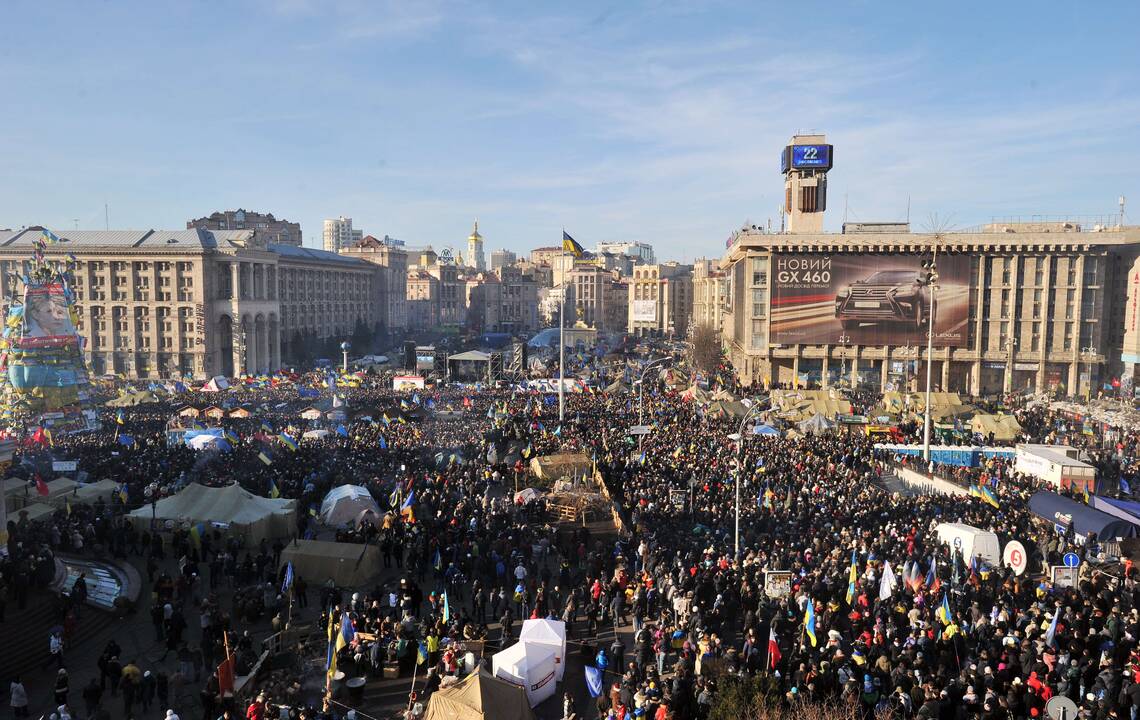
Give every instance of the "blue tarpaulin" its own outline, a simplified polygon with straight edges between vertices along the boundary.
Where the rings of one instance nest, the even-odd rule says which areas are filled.
[[[1109,540],[1118,537],[1134,537],[1137,533],[1137,525],[1052,492],[1039,491],[1029,499],[1029,508],[1033,513],[1050,523],[1065,525],[1071,523],[1077,536],[1084,536],[1091,532],[1099,540]]]

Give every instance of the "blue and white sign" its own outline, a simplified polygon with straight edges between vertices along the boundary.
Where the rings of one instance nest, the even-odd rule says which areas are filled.
[[[1064,554],[1063,561],[1064,565],[1069,568],[1077,568],[1080,564],[1080,559],[1077,554],[1071,552]]]
[[[794,145],[792,149],[792,168],[822,168],[831,169],[831,145]]]

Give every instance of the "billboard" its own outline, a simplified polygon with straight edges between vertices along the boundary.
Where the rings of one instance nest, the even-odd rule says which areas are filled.
[[[771,342],[779,344],[829,344],[895,346],[926,343],[931,303],[930,289],[921,283],[922,263],[929,255],[843,254],[794,253],[775,256],[771,308]],[[934,305],[934,346],[966,346],[969,302],[970,258],[964,255],[943,255],[938,258],[937,268],[939,276]]]
[[[657,320],[657,304],[655,300],[633,300],[633,316],[632,318],[634,322],[651,322],[655,323]]]

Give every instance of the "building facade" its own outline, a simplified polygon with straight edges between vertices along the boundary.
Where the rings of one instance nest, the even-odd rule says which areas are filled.
[[[264,243],[254,230],[209,230],[193,228],[173,231],[71,231],[46,249],[46,258],[61,260],[73,255],[73,288],[86,359],[94,374],[115,373],[130,377],[191,378],[264,372],[284,366],[283,346],[292,332],[325,341],[345,337],[357,322],[376,324],[376,273],[373,266],[305,248]],[[11,274],[22,272],[40,236],[40,227],[17,231],[0,231],[0,289],[7,297],[13,291]]]
[[[632,259],[635,264],[652,264],[656,262],[655,255],[652,245],[639,242],[601,242],[596,244],[596,254],[600,255],[605,254],[621,255]]]
[[[328,252],[336,253],[359,242],[363,239],[362,231],[353,228],[352,218],[341,216],[337,218],[325,219],[323,225],[323,249]]]
[[[375,266],[377,270],[376,311],[377,320],[383,333],[399,333],[408,327],[407,292],[408,252],[402,247],[387,243],[369,235],[339,253],[343,257],[360,260]]]
[[[567,321],[572,323],[579,321],[591,328],[604,331],[625,332],[627,325],[627,298],[624,285],[619,274],[615,271],[606,271],[596,266],[588,264],[579,264],[568,275],[568,284],[573,288],[572,293],[574,313],[567,312]],[[621,310],[617,312],[614,306],[621,304]]]
[[[692,266],[671,262],[662,264],[635,266],[629,281],[627,330],[631,335],[646,336],[682,337],[687,331],[692,314]]]
[[[493,250],[490,256],[490,271],[496,271],[502,267],[513,265],[517,259],[516,253],[506,249]]]
[[[437,262],[426,267],[427,271],[438,281],[439,289],[439,314],[438,321],[440,326],[453,329],[461,327],[465,324],[467,314],[465,284],[459,277],[459,270],[454,264]]]
[[[264,214],[240,209],[215,212],[208,216],[186,222],[186,229],[199,228],[209,230],[255,230],[260,238],[267,244],[302,246],[302,234],[300,224],[276,219],[272,213]]]
[[[705,326],[713,328],[719,333],[722,328],[722,312],[727,300],[727,275],[718,269],[718,261],[701,258],[694,261],[693,272],[693,302],[692,323],[697,326]]]
[[[1134,305],[1140,295],[1140,228],[1125,227],[1085,229],[1076,223],[987,225],[970,232],[938,234],[887,232],[768,234],[752,230],[736,233],[719,267],[727,276],[722,322],[723,338],[743,382],[768,386],[847,383],[881,389],[925,389],[926,365],[930,362],[933,388],[979,395],[1020,390],[1057,390],[1072,395],[1094,395],[1108,382],[1134,370],[1139,353],[1125,341],[1136,341]],[[933,261],[938,275],[932,291],[924,282],[923,263]],[[927,353],[927,330],[934,324],[934,352]]]
[[[440,309],[440,283],[438,279],[426,271],[417,268],[408,271],[407,278],[407,299],[408,329],[419,331],[433,329],[439,325]]]

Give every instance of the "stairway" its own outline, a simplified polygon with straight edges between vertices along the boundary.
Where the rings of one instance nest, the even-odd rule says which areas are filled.
[[[58,611],[60,600],[55,593],[44,590],[34,590],[29,593],[26,609],[20,611],[12,597],[7,604],[4,623],[0,623],[0,634],[3,650],[0,654],[0,678],[8,678],[20,673],[26,678],[40,671],[40,667],[49,657],[49,634],[52,627],[61,624]],[[64,657],[101,632],[113,622],[113,616],[88,605],[84,607],[74,635],[65,647]]]

